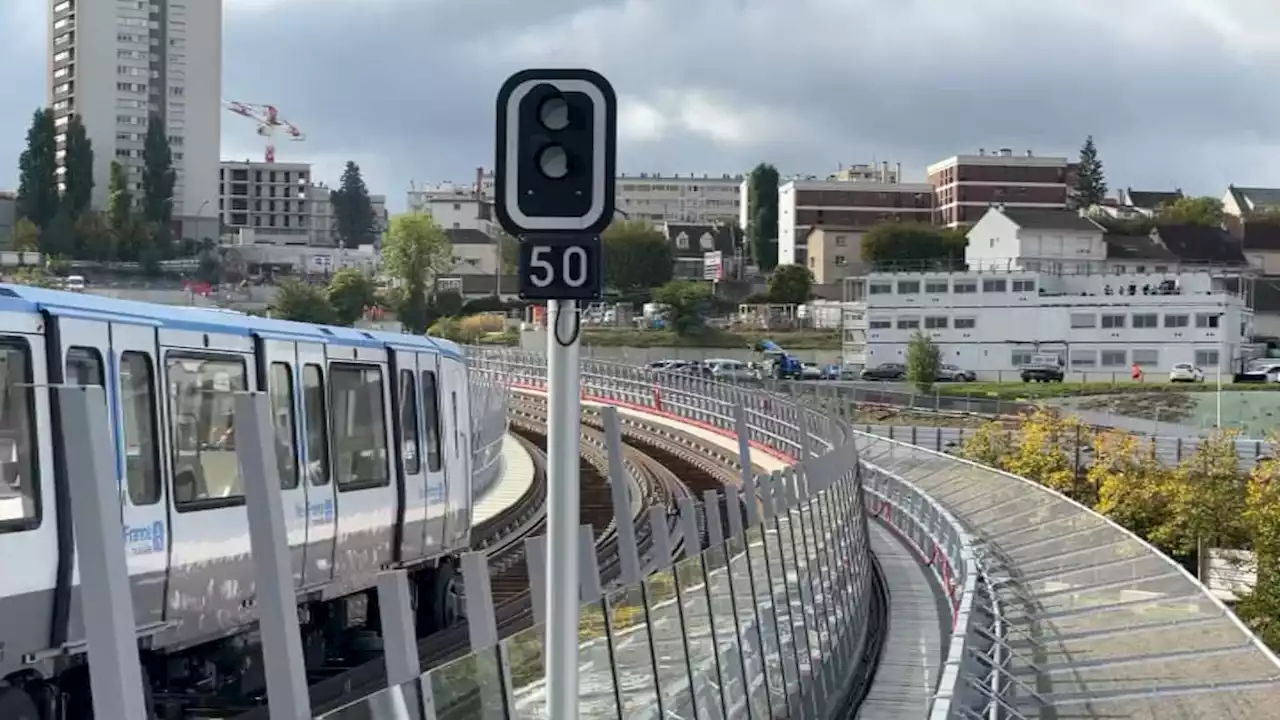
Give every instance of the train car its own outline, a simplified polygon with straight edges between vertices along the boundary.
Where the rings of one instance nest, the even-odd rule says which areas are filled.
[[[0,718],[82,718],[91,716],[80,603],[88,589],[80,586],[69,500],[77,479],[66,476],[66,454],[79,451],[76,438],[60,438],[58,403],[45,388],[63,383],[105,386],[121,492],[121,515],[139,644],[149,685],[169,695],[198,692],[251,696],[265,686],[252,630],[255,582],[243,488],[235,453],[232,401],[234,391],[267,390],[276,434],[279,476],[308,665],[320,666],[355,633],[376,632],[375,575],[388,567],[411,570],[420,632],[432,632],[455,622],[456,557],[469,546],[471,521],[471,391],[465,359],[457,345],[433,338],[303,324],[193,308],[161,306],[22,286],[0,285],[0,637]]]

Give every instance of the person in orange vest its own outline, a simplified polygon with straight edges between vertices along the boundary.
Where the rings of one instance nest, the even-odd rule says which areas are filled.
[[[1136,382],[1143,382],[1143,371],[1139,365],[1135,361],[1132,365],[1131,369],[1131,373],[1132,379]]]

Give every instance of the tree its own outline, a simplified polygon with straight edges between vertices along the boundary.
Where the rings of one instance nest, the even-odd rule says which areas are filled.
[[[810,299],[813,281],[812,273],[804,266],[792,264],[777,266],[769,278],[768,285],[768,294],[770,302],[781,304],[805,304]]]
[[[104,262],[116,259],[115,239],[103,216],[99,213],[92,210],[83,210],[74,220],[74,233],[73,256],[77,258]]]
[[[340,188],[332,191],[330,197],[334,213],[337,233],[342,247],[352,249],[365,244],[374,244],[373,230],[375,218],[368,192],[359,167],[355,162],[348,161],[342,174]]]
[[[1098,157],[1097,149],[1090,134],[1081,148],[1075,186],[1075,203],[1077,207],[1086,208],[1101,204],[1105,198],[1108,190],[1102,163]]]
[[[1019,431],[1011,444],[1005,470],[1034,481],[1091,505],[1092,490],[1081,483],[1086,458],[1084,451],[1091,442],[1087,430],[1076,417],[1066,417],[1043,407],[1038,407],[1035,411],[1024,417],[1019,424]]]
[[[967,240],[963,234],[917,222],[880,222],[871,227],[863,236],[861,246],[862,261],[875,265],[901,263],[947,269],[963,264]]]
[[[1096,435],[1093,440],[1093,459],[1086,476],[1098,498],[1096,509],[1128,529],[1143,537],[1148,537],[1167,517],[1169,510],[1169,469],[1162,465],[1156,456],[1154,444],[1121,431],[1107,430]]]
[[[691,281],[672,281],[654,289],[652,295],[653,301],[665,306],[668,325],[678,334],[683,335],[695,334],[702,329],[705,313],[710,305],[711,297],[711,289],[706,283]]]
[[[753,257],[761,272],[768,272],[777,266],[779,228],[778,209],[778,189],[779,177],[777,169],[771,165],[762,163],[752,170],[748,178],[748,195],[746,200],[748,204],[749,220],[747,231]]]
[[[650,288],[670,281],[673,273],[673,255],[671,244],[662,233],[645,221],[614,221],[602,234],[603,250],[604,280],[607,287],[625,292],[637,289]]]
[[[434,284],[436,275],[452,266],[452,247],[448,237],[428,213],[411,212],[392,217],[382,248],[382,256],[387,273],[399,283],[399,295],[396,311],[405,327],[417,333],[424,332],[431,322],[427,293]]]
[[[271,317],[281,319],[320,324],[335,324],[335,314],[326,294],[323,286],[310,284],[293,278],[286,278],[277,287],[275,296],[270,306]]]
[[[1004,469],[1007,464],[1010,439],[1009,433],[1001,423],[996,421],[984,422],[971,434],[962,441],[959,453],[961,457],[998,469]]]
[[[13,229],[13,239],[12,246],[15,250],[23,252],[39,252],[40,228],[29,219],[24,217],[18,220]]]
[[[115,258],[124,261],[135,262],[150,253],[151,233],[147,230],[146,222],[135,206],[134,196],[130,188],[127,170],[117,161],[112,161],[110,168],[107,205],[104,214],[105,224],[112,237]]]
[[[504,275],[513,275],[517,272],[519,261],[519,244],[517,240],[504,231],[499,231],[498,237],[500,272]]]
[[[177,176],[172,164],[172,154],[163,120],[158,114],[152,113],[149,118],[143,152],[144,162],[142,184],[143,193],[142,200],[143,217],[150,226],[153,236],[150,250],[152,254],[162,258],[170,255],[171,244],[170,227],[173,211],[173,194]]]
[[[1183,224],[1192,224],[1210,227],[1220,227],[1225,219],[1221,200],[1211,197],[1183,197],[1162,206],[1158,211],[1158,218],[1160,222]]]
[[[65,147],[62,204],[73,219],[78,219],[80,214],[89,209],[94,185],[94,149],[79,115],[71,115],[67,125]]]
[[[362,317],[367,309],[378,304],[376,285],[368,274],[361,270],[353,268],[345,268],[336,272],[329,281],[327,288],[327,298],[334,311],[334,322],[339,325],[350,326]]]
[[[1268,456],[1257,462],[1248,476],[1245,518],[1251,533],[1257,576],[1253,590],[1241,597],[1235,609],[1238,615],[1272,648],[1280,647],[1280,464],[1277,438],[1274,434],[1269,442],[1271,451]]]
[[[1164,521],[1152,531],[1151,539],[1173,555],[1187,558],[1196,557],[1201,546],[1236,548],[1243,547],[1248,536],[1245,520],[1246,477],[1240,473],[1236,447],[1237,431],[1217,431],[1199,440],[1194,453],[1183,460],[1168,479],[1168,513]]]
[[[458,317],[462,315],[463,311],[464,301],[461,293],[455,290],[444,290],[436,292],[432,305],[432,309],[438,316],[453,317]]]
[[[920,392],[929,392],[936,381],[941,364],[941,355],[940,350],[930,337],[918,330],[912,337],[908,344],[906,362],[906,379],[913,383]]]
[[[40,234],[40,251],[48,257],[53,258],[68,258],[74,256],[76,245],[76,233],[75,222],[67,210],[59,209],[48,225]]]
[[[26,139],[26,147],[19,158],[20,176],[16,202],[16,217],[30,219],[41,231],[51,223],[59,207],[59,200],[57,183],[56,132],[52,109],[44,109],[35,111]]]

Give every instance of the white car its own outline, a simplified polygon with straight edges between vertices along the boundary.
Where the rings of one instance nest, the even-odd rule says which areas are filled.
[[[1170,382],[1204,382],[1205,378],[1203,370],[1190,363],[1178,363],[1172,366],[1169,376]]]

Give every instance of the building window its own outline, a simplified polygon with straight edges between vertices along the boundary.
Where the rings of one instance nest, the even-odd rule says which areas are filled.
[[[875,330],[891,329],[893,325],[892,321],[888,319],[873,319],[868,319],[868,328]]]
[[[1012,281],[1012,288],[1013,292],[1028,293],[1032,293],[1036,292],[1036,284],[1034,280],[1015,280]]]
[[[943,280],[944,281],[927,281],[925,285],[925,292],[928,294],[948,294],[949,286],[947,281]]]
[[[953,293],[958,294],[972,294],[977,292],[977,285],[976,281],[969,279],[959,279],[954,281],[953,286]]]
[[[944,316],[938,317],[925,317],[925,329],[946,329],[948,326],[948,318]]]
[[[1070,327],[1074,329],[1089,328],[1093,328],[1097,326],[1097,316],[1093,314],[1079,314],[1073,313],[1070,317]]]
[[[905,330],[918,329],[920,326],[920,322],[918,318],[898,318],[897,323],[897,328],[901,330]]]
[[[1011,365],[1016,368],[1017,367],[1030,364],[1033,356],[1034,352],[1030,350],[1016,349],[1011,352]]]
[[[1195,364],[1199,367],[1203,368],[1210,367],[1217,367],[1219,364],[1219,351],[1215,349],[1211,350],[1196,350],[1195,355]]]
[[[892,284],[888,283],[875,283],[873,282],[868,285],[870,295],[891,294],[893,291]]]
[[[837,235],[834,240],[836,247],[846,247],[847,243],[847,238],[842,235]]]
[[[1125,327],[1125,315],[1101,315],[1101,327],[1105,329],[1119,329]]]
[[[1135,329],[1154,328],[1158,327],[1158,316],[1153,313],[1148,314],[1134,314],[1132,317],[1132,327]]]
[[[976,326],[976,318],[955,318],[953,325],[954,329],[974,329]]]
[[[1007,292],[1007,281],[1004,279],[983,279],[983,292]]]
[[[1105,350],[1101,352],[1101,366],[1106,367],[1124,367],[1127,363],[1126,352],[1122,350]]]
[[[899,281],[897,284],[897,290],[898,294],[917,294],[920,290],[920,281]]]
[[[1164,317],[1164,328],[1181,328],[1188,327],[1189,323],[1189,316],[1185,314],[1166,314]]]
[[[1220,317],[1218,314],[1196,314],[1196,328],[1219,328]]]
[[[1085,368],[1095,367],[1097,364],[1097,353],[1093,350],[1073,350],[1070,355],[1071,366],[1074,368],[1078,367]]]
[[[842,255],[836,255],[834,259],[834,265],[840,267],[847,266],[847,260],[846,256]]]
[[[1158,350],[1152,349],[1134,349],[1132,352],[1132,358],[1133,362],[1141,367],[1149,367],[1158,366],[1159,362],[1159,355]]]

